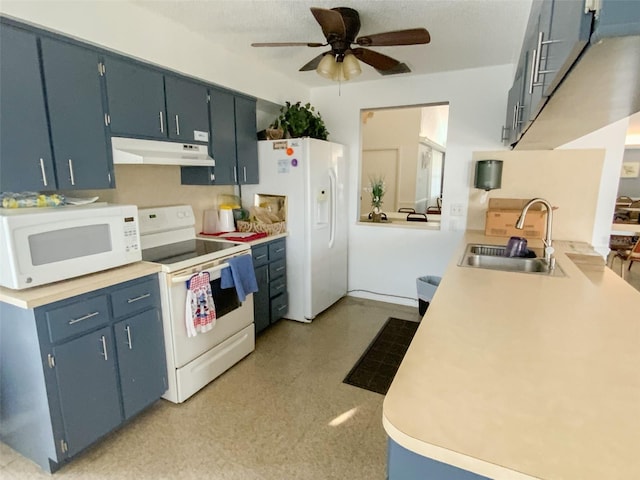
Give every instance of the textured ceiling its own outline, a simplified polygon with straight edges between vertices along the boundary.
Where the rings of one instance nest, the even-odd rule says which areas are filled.
[[[408,64],[413,73],[403,75],[423,74],[493,65],[515,63],[519,54],[532,0],[357,0],[353,1],[297,0],[280,1],[266,0],[132,0],[136,4],[187,26],[226,50],[266,66],[289,74],[298,81],[311,87],[330,85],[331,81],[321,77],[314,72],[298,72],[299,68],[328,47],[316,48],[298,47],[257,48],[249,46],[253,42],[325,42],[321,29],[310,12],[310,7],[332,8],[340,6],[359,10],[361,24],[360,35],[418,27],[425,27],[431,33],[431,43],[424,45],[371,48]],[[394,77],[383,77],[368,65],[363,65],[363,74],[350,82]]]

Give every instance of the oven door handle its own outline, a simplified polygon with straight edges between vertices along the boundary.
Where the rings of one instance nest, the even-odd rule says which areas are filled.
[[[188,280],[194,275],[205,272],[211,274],[218,272],[224,269],[229,267],[229,263],[223,263],[209,269],[204,270],[186,275],[171,278],[171,283],[174,284],[182,282],[186,282]],[[213,280],[219,277],[216,277],[211,279]]]

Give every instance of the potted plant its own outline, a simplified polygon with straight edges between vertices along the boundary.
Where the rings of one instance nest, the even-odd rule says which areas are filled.
[[[280,114],[270,126],[273,130],[280,128],[284,131],[285,135],[293,138],[306,136],[323,140],[327,139],[329,133],[319,112],[316,112],[314,107],[307,103],[303,106],[300,101],[293,104],[287,102],[280,110]]]
[[[381,207],[383,203],[383,198],[385,191],[384,178],[381,176],[374,177],[369,177],[370,183],[371,200],[372,212],[372,220],[375,222],[380,222],[382,216],[381,211]]]

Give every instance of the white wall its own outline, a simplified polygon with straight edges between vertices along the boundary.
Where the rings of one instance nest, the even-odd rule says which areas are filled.
[[[602,174],[600,181],[599,198],[596,210],[593,237],[591,243],[596,251],[606,257],[609,251],[609,244],[615,204],[620,177],[620,170],[624,154],[626,133],[629,123],[629,118],[625,118],[559,147],[559,149],[602,148],[606,150]]]
[[[465,229],[466,217],[451,217],[448,213],[452,204],[463,205],[465,212],[471,180],[472,151],[477,150],[502,150],[500,135],[506,108],[506,96],[512,81],[513,65],[456,71],[430,75],[383,78],[374,82],[336,84],[311,90],[311,102],[322,112],[331,134],[330,140],[347,145],[350,184],[349,199],[349,287],[353,295],[415,305],[416,291],[415,280],[420,275],[442,275]],[[360,157],[360,110],[365,109],[444,102],[450,102],[447,148],[444,179],[442,231],[434,231],[397,227],[380,227],[357,224],[358,188]]]
[[[245,61],[231,54],[180,24],[164,17],[125,1],[29,1],[1,0],[0,12],[8,16],[125,54],[222,86],[279,104],[292,99],[308,101],[309,89],[286,75],[262,68],[254,62]]]

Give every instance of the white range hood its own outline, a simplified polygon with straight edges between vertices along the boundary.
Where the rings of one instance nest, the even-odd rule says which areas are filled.
[[[207,145],[189,144],[173,142],[116,137],[112,137],[113,164],[140,164],[194,166],[215,166],[214,159],[209,156]]]

